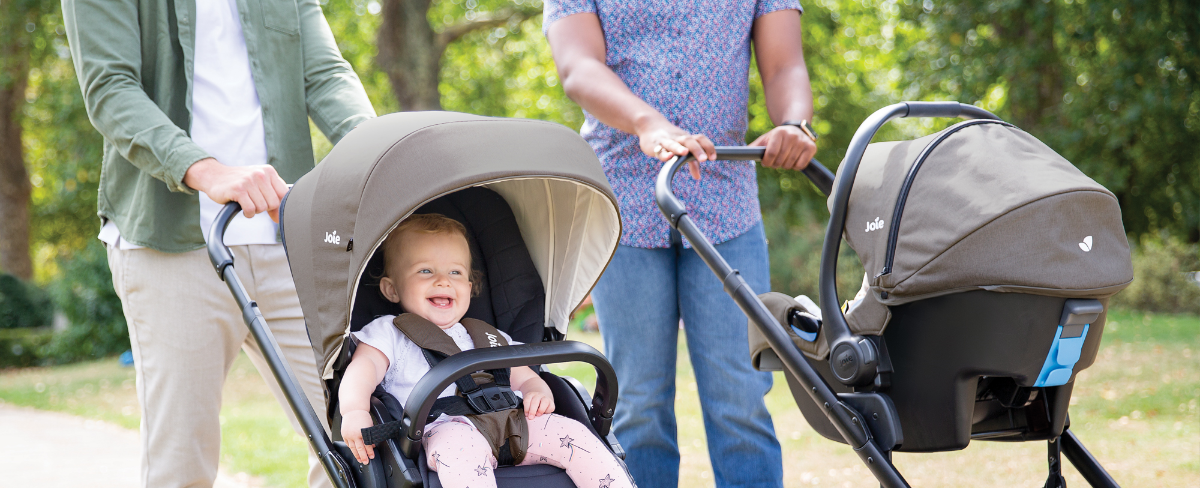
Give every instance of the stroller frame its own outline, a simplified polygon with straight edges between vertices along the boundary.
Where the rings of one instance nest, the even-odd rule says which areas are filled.
[[[693,156],[675,157],[663,166],[657,178],[655,196],[660,209],[671,225],[690,241],[701,258],[724,284],[724,289],[761,332],[785,368],[823,410],[825,415],[884,488],[910,487],[891,461],[891,450],[902,436],[896,408],[885,394],[874,392],[836,393],[802,353],[791,342],[785,330],[736,270],[729,265],[687,214],[686,208],[672,191],[672,177]],[[866,337],[852,333],[839,306],[835,279],[838,255],[845,226],[847,204],[858,167],[869,143],[879,129],[891,119],[910,117],[935,117],[1000,120],[993,114],[976,106],[952,102],[900,102],[876,111],[863,122],[854,134],[843,162],[845,177],[835,183],[834,175],[814,158],[803,172],[822,193],[832,196],[831,214],[823,242],[819,281],[820,303],[833,376],[846,385],[869,384],[876,380],[879,352],[874,343]],[[1049,478],[1045,486],[1049,488],[1066,487],[1060,472],[1060,457],[1063,453],[1090,485],[1097,487],[1118,487],[1113,479],[1070,430],[1068,425],[1059,437],[1048,441]],[[714,159],[735,160],[761,160],[766,148],[717,147]]]
[[[464,351],[441,362],[415,384],[411,398],[420,399],[419,408],[405,409],[399,443],[390,439],[379,449],[397,449],[404,458],[412,458],[418,452],[427,416],[439,393],[461,376],[477,370],[578,361],[592,365],[597,371],[597,382],[591,398],[572,378],[568,382],[580,399],[590,404],[587,414],[592,425],[608,446],[616,445],[610,429],[616,404],[618,386],[615,371],[600,352],[585,343],[563,341]],[[396,466],[400,472],[388,477],[381,463],[351,467],[346,458],[353,456],[343,442],[333,442],[318,419],[317,414],[283,355],[256,302],[250,298],[235,269],[233,255],[223,241],[225,230],[241,208],[240,204],[231,201],[222,208],[209,231],[207,248],[210,259],[218,275],[226,284],[242,312],[243,319],[260,349],[313,450],[317,455],[330,479],[337,488],[357,488],[355,472],[371,486],[388,478],[402,478],[407,486],[420,486],[422,477],[415,466]],[[617,456],[623,457],[623,451],[615,447]]]

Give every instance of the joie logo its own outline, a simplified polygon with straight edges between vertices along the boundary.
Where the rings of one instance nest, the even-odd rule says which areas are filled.
[[[886,223],[877,217],[874,222],[868,222],[866,228],[865,232],[869,232],[882,229]]]
[[[1093,246],[1093,241],[1092,236],[1086,236],[1081,243],[1078,243],[1078,246],[1085,252],[1090,252]]]
[[[497,336],[488,332],[484,332],[489,341],[489,347],[499,347],[500,345]]]
[[[340,245],[341,236],[337,236],[337,231],[333,231],[332,233],[326,232],[325,235],[324,242],[331,243],[336,245]]]

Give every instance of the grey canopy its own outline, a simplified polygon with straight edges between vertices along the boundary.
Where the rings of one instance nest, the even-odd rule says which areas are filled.
[[[858,334],[880,334],[889,319],[886,305],[898,305],[931,297],[971,290],[983,290],[1078,298],[1107,298],[1124,288],[1133,280],[1130,254],[1116,197],[1033,136],[995,119],[963,122],[941,132],[914,140],[871,144],[866,151],[853,184],[848,203],[845,238],[859,256],[866,270],[865,301],[846,316],[850,326]]]
[[[355,291],[371,256],[393,228],[420,206],[443,195],[474,186],[485,187],[501,195],[511,208],[546,292],[546,326],[565,332],[570,313],[586,296],[615,251],[621,230],[617,203],[593,150],[573,131],[561,125],[533,120],[493,118],[446,112],[411,112],[386,115],[363,123],[342,139],[316,168],[298,181],[288,195],[282,222],[290,264],[314,351],[326,379],[348,331]]]

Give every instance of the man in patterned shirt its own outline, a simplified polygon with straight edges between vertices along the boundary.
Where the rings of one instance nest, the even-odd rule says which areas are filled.
[[[641,487],[678,487],[679,454],[674,409],[677,324],[683,320],[700,396],[716,486],[782,486],[781,451],[762,397],[771,388],[771,375],[753,371],[747,358],[746,319],[687,242],[677,242],[653,200],[653,184],[663,161],[691,152],[699,162],[691,164],[692,179],[680,178],[674,188],[702,232],[757,292],[769,291],[769,270],[753,162],[708,162],[716,145],[744,145],[747,124],[748,74],[752,41],[763,82],[768,112],[778,127],[751,143],[766,148],[764,166],[802,170],[817,150],[806,131],[787,122],[812,119],[811,89],[801,46],[801,8],[796,0],[743,0],[675,2],[664,0],[546,0],[544,27],[566,94],[585,109],[586,121],[580,132],[594,148],[619,199],[624,230],[618,250],[593,294],[607,353],[623,385],[614,430],[627,452],[629,469]]]

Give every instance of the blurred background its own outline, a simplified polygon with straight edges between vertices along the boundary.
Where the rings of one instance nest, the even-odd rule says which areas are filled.
[[[1158,0],[1133,3],[1121,0],[813,0],[804,2],[804,48],[812,81],[821,161],[834,169],[858,124],[877,108],[902,100],[955,100],[985,107],[1037,137],[1117,195],[1134,257],[1135,282],[1112,301],[1129,316],[1117,324],[1143,323],[1150,327],[1156,314],[1167,314],[1180,331],[1159,337],[1165,343],[1195,344],[1200,306],[1200,97],[1200,4],[1192,0]],[[126,327],[97,234],[96,197],[103,140],[88,122],[56,0],[0,0],[0,370],[0,399],[54,409],[70,409],[4,392],[3,378],[34,371],[49,378],[72,363],[114,357],[129,349]],[[583,119],[580,109],[563,94],[541,27],[541,0],[320,0],[343,54],[358,72],[377,111],[444,110],[554,121],[577,130]],[[798,173],[759,170],[760,195],[770,246],[774,290],[816,298],[819,254],[827,214],[824,198]],[[1195,361],[1186,348],[1188,385],[1173,398],[1194,434],[1200,388]],[[923,119],[889,124],[876,140],[910,139],[941,129],[954,121]],[[757,73],[752,71],[749,141],[773,127],[766,113]],[[862,270],[846,248],[839,275],[842,296],[851,296]],[[318,161],[330,150],[329,142],[312,128]],[[576,318],[579,328],[596,326],[585,307]],[[1187,472],[1194,478],[1200,467],[1192,456]]]

